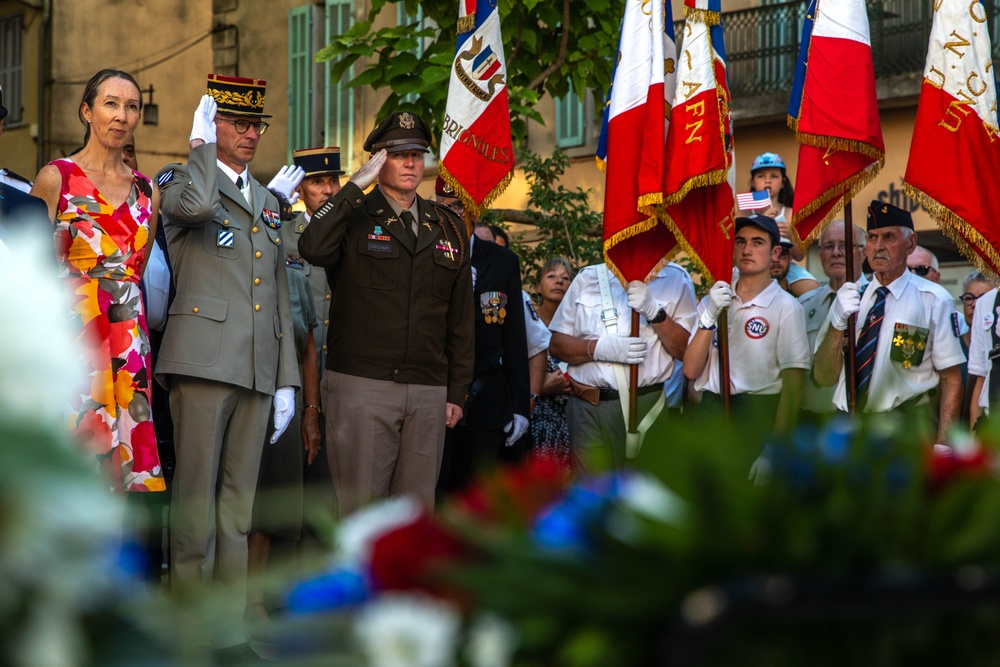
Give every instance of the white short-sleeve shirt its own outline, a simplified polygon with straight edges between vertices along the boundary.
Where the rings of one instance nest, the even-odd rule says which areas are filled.
[[[550,331],[587,339],[596,339],[608,332],[600,316],[603,309],[598,275],[596,266],[588,266],[581,270],[571,284],[550,323]],[[669,262],[648,285],[650,293],[671,319],[689,332],[695,328],[698,315],[692,282],[686,271],[676,264]],[[639,366],[639,387],[662,383],[675,372],[675,360],[661,344],[652,326],[641,314],[639,336],[648,342],[647,358]],[[611,362],[591,362],[569,364],[568,371],[573,379],[583,384],[605,388],[617,388],[614,366]],[[614,306],[617,311],[617,336],[630,337],[631,310],[627,304],[627,295],[619,280],[612,275],[609,280]]]
[[[794,296],[784,290],[773,279],[769,286],[745,304],[736,296],[729,311],[730,382],[733,394],[745,393],[767,395],[780,393],[782,386],[780,372],[785,369],[794,368],[809,370],[812,357],[808,344],[803,309]],[[709,352],[708,362],[695,384],[695,389],[720,394],[718,336],[716,331]],[[705,310],[708,300],[707,295],[698,305],[699,314]]]
[[[889,293],[886,297],[885,312],[879,335],[868,399],[864,412],[889,412],[905,402],[929,391],[938,385],[940,370],[961,364],[966,360],[959,339],[959,325],[953,297],[942,287],[905,270],[901,276],[888,285]],[[896,323],[929,329],[922,363],[904,369],[902,363],[891,359],[892,341]],[[877,288],[881,286],[876,275],[864,291],[857,319],[856,337],[860,336],[865,321],[874,303]],[[842,369],[834,396],[835,405],[843,412],[847,409],[846,375]]]
[[[988,357],[993,347],[993,330],[1000,334],[1000,313],[996,312],[995,305],[998,290],[994,288],[981,296],[976,302],[974,313],[972,320],[968,364],[968,373],[985,378],[980,396],[973,398],[985,412],[989,414],[989,386],[992,363]]]
[[[551,335],[550,331],[540,319],[532,304],[530,297],[526,292],[522,290],[522,299],[525,310],[525,316],[526,332],[528,351],[528,359],[538,354],[545,351],[549,346]]]

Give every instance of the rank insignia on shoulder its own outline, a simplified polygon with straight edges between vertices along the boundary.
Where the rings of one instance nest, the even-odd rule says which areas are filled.
[[[915,365],[921,365],[929,336],[929,329],[903,323],[895,323],[890,354],[891,360],[901,362],[903,369],[908,369]]]
[[[281,229],[281,221],[278,213],[267,209],[262,209],[262,217],[265,224],[274,229]]]
[[[485,322],[488,324],[503,324],[506,317],[506,307],[508,299],[506,293],[495,291],[483,292],[480,296],[480,303]]]
[[[217,237],[217,247],[231,248],[234,247],[234,231],[224,229],[218,230]]]
[[[157,182],[159,186],[162,186],[169,182],[172,179],[174,172],[172,169],[165,172],[158,177]]]
[[[299,257],[295,255],[286,255],[286,267],[291,268],[300,269],[304,269],[304,261]]]
[[[954,336],[958,339],[961,335],[961,329],[959,320],[959,316],[957,312],[953,312],[951,315],[951,323]]]

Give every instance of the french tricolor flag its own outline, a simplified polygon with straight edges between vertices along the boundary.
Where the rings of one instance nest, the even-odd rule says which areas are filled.
[[[796,75],[788,111],[788,124],[795,132],[800,148],[796,173],[793,224],[794,240],[802,249],[814,240],[852,197],[875,177],[884,163],[885,150],[879,116],[865,0],[811,0],[808,5],[803,30]]]
[[[1000,142],[998,134],[997,91],[992,62],[986,10],[979,0],[937,0],[904,185],[907,194],[922,203],[935,219],[942,231],[954,241],[962,253],[983,272],[996,278],[1000,271],[1000,201],[994,181],[1000,172]]]
[[[665,141],[667,126],[666,104],[673,98],[677,56],[673,38],[672,15],[669,0],[655,0],[650,4],[628,0],[623,17],[619,47],[597,152],[598,167],[607,172],[603,228],[604,256],[609,268],[622,282],[652,279],[667,262],[676,245],[673,234],[656,218],[657,207],[663,203],[662,180],[666,160]]]

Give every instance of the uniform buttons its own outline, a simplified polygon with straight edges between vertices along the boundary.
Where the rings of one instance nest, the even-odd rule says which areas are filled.
[[[322,344],[322,349],[324,352],[327,351],[327,346],[325,343],[323,346]]]
[[[280,245],[281,243],[281,239],[279,238],[275,238],[274,241],[277,245]]]
[[[260,258],[262,257],[262,253],[261,251],[257,251],[255,254],[255,257],[259,259]]]
[[[394,375],[397,376],[399,375],[400,371],[397,369],[396,368],[393,372]]]
[[[230,225],[229,224],[229,220],[228,219],[224,219],[223,221],[223,225],[226,226]]]
[[[192,313],[197,313],[199,312],[199,308],[197,307],[193,307],[192,311],[194,312]]]
[[[260,278],[255,278],[254,281],[254,285],[259,285],[260,283]]]
[[[325,319],[323,323],[325,327],[329,325],[329,320],[327,319]]]
[[[255,226],[253,227],[252,228],[252,233],[256,233],[258,232],[258,228],[259,227]]]
[[[283,336],[283,332],[279,332],[279,335],[278,336],[280,340]]]
[[[331,298],[331,296],[330,294],[326,294],[325,297],[325,298],[328,302]]]
[[[254,306],[254,310],[256,311],[260,311],[261,308],[259,304],[255,304]]]

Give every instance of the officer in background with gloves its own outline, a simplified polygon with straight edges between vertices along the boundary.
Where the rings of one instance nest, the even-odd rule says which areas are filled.
[[[193,589],[211,580],[215,588],[217,609],[212,623],[197,628],[220,654],[220,660],[243,658],[249,651],[243,627],[248,559],[247,538],[267,423],[273,400],[274,443],[287,426],[295,408],[294,393],[300,382],[294,339],[284,252],[280,235],[279,203],[249,172],[248,165],[267,126],[263,112],[265,81],[209,74],[207,91],[194,114],[188,164],[169,164],[158,173],[162,221],[172,263],[176,296],[172,302],[156,369],[157,378],[170,389],[170,405],[175,427],[176,464],[171,513],[171,581],[175,589]]]
[[[679,371],[675,362],[683,358],[689,336],[697,321],[697,310],[692,281],[682,268],[671,262],[647,285],[638,281],[630,282],[626,290],[604,263],[586,267],[576,276],[551,321],[550,354],[568,363],[571,397],[567,407],[571,447],[578,465],[586,469],[602,465],[623,466],[626,454],[626,423],[629,364],[639,364],[639,376],[637,405],[641,431],[665,414],[663,383]],[[631,337],[631,310],[640,313],[639,336]]]

